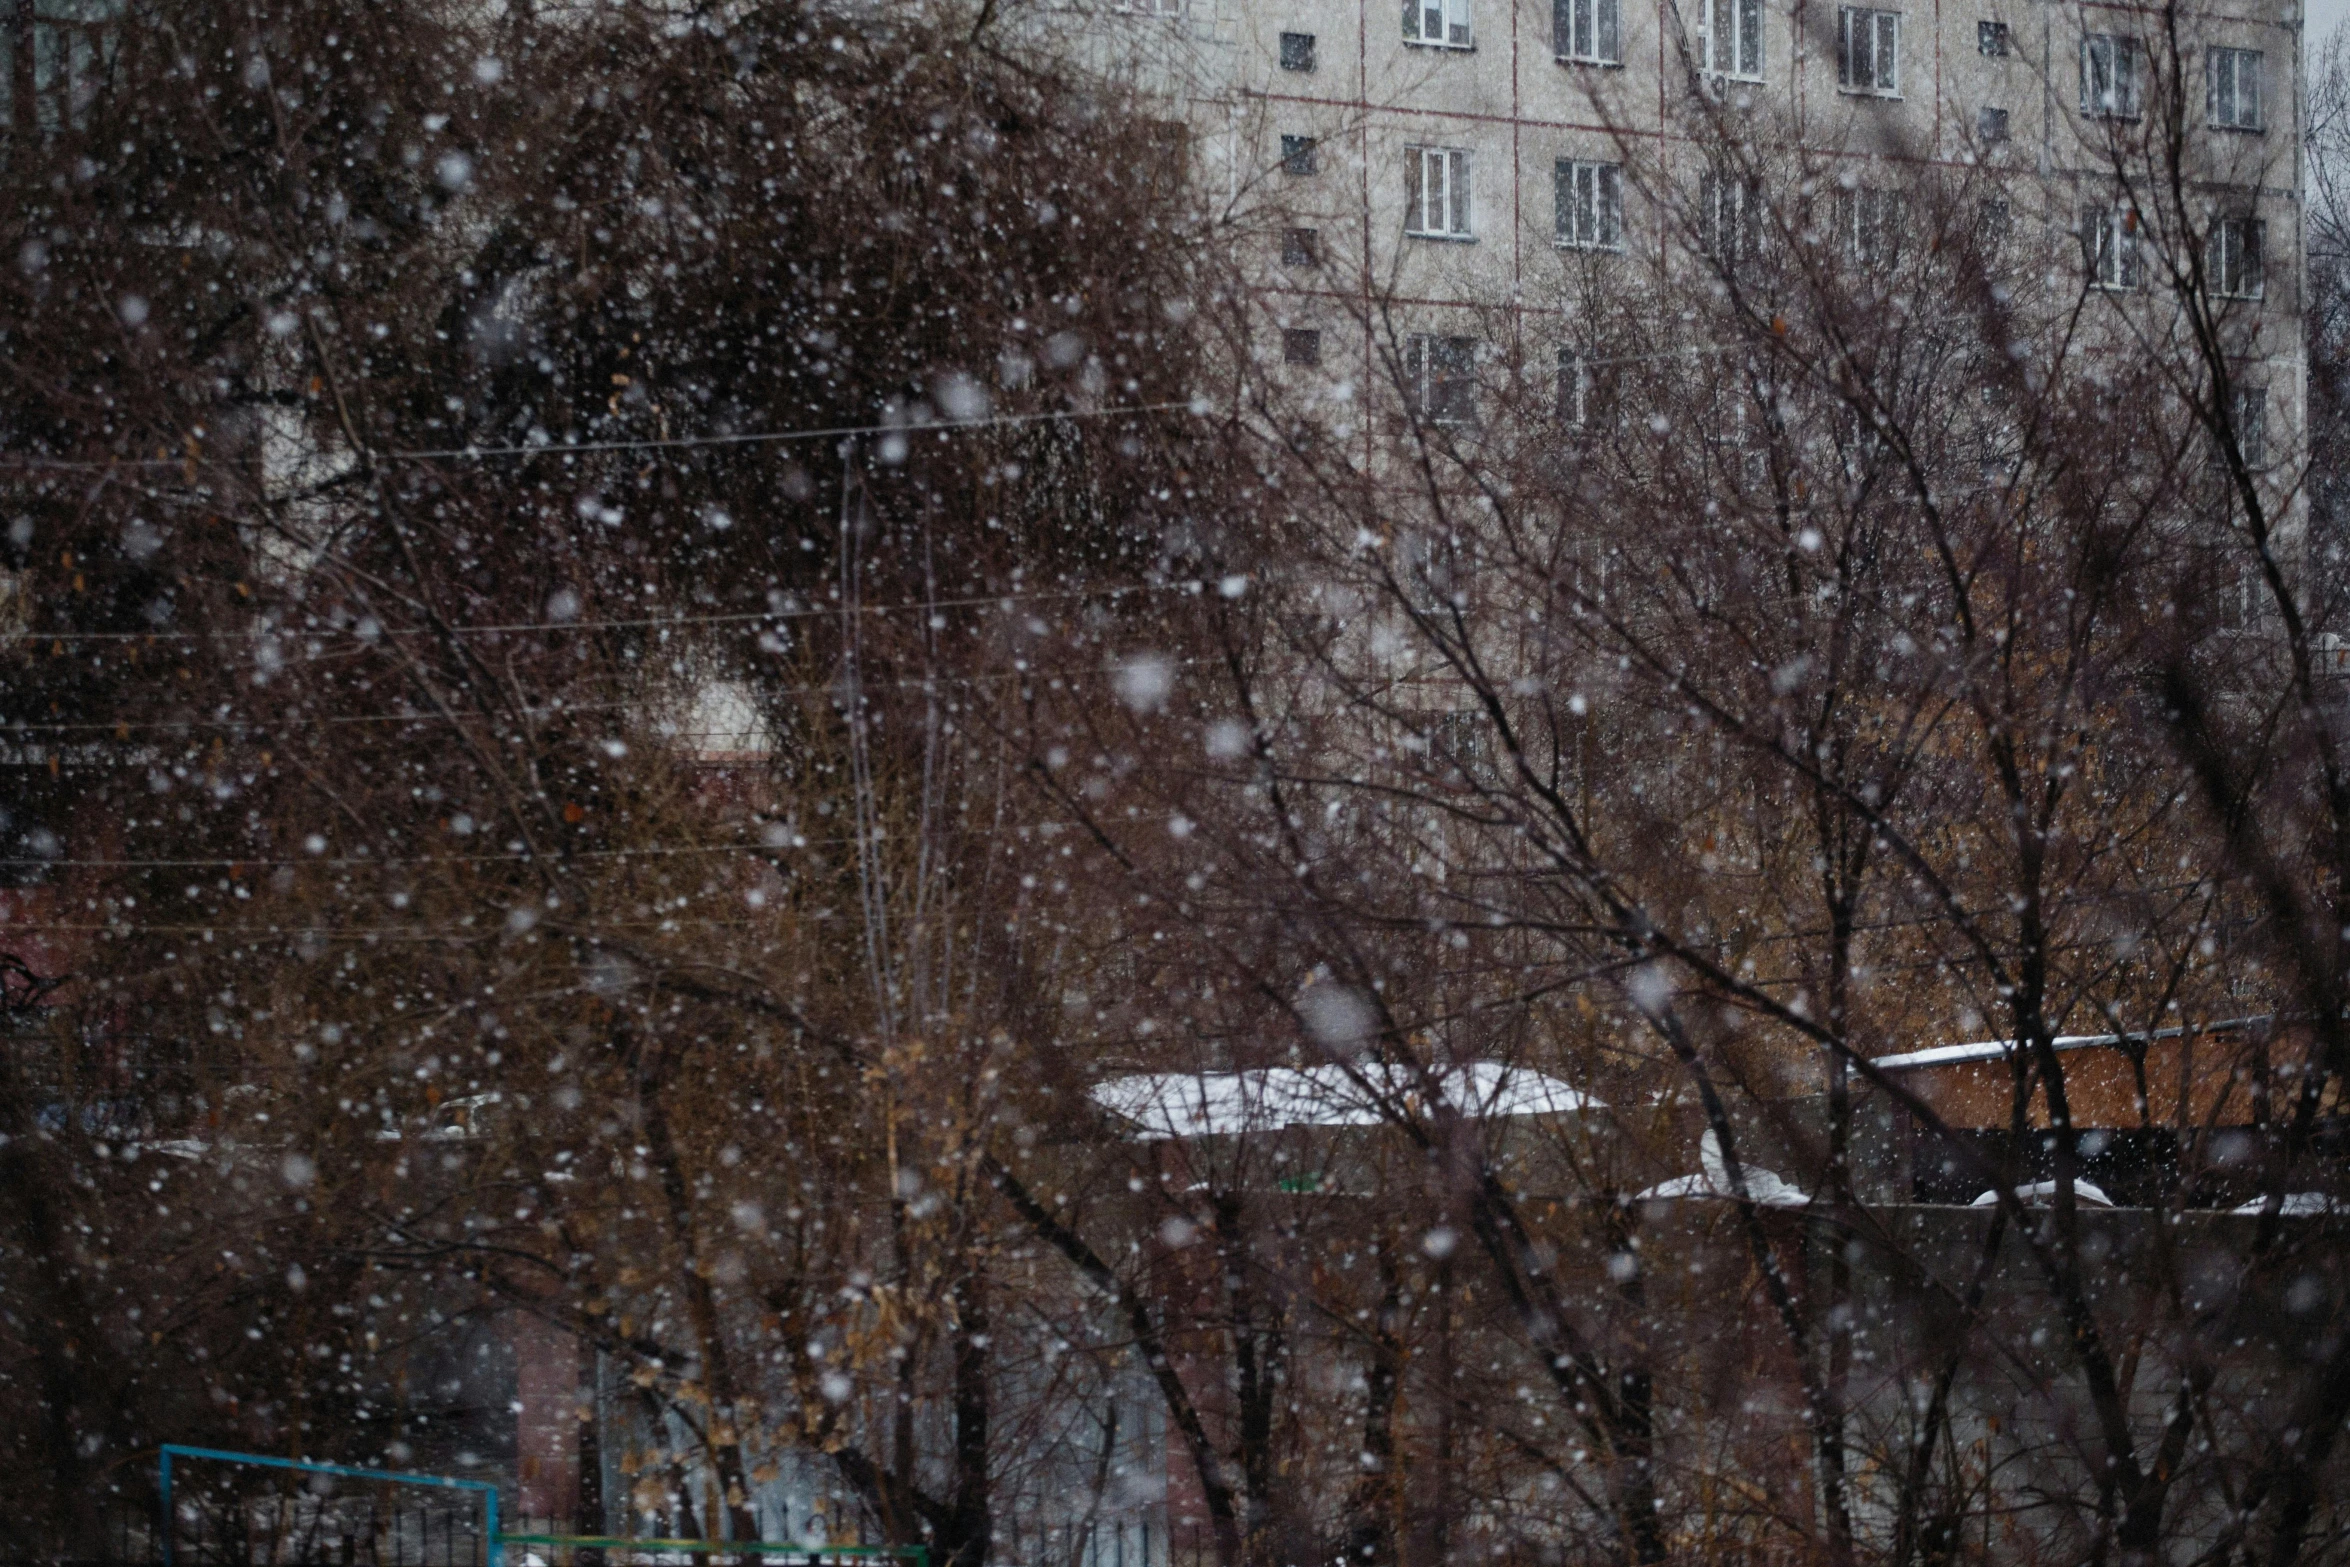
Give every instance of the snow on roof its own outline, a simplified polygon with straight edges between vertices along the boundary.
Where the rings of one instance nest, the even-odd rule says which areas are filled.
[[[1923,1050],[1874,1058],[1871,1064],[1880,1070],[1897,1071],[2002,1059],[2016,1051],[2015,1040],[1993,1040],[1933,1047]],[[2193,1034],[2233,1031],[2268,1021],[2265,1017],[2231,1019],[2202,1025],[2171,1027],[2144,1033],[2057,1036],[2050,1042],[2057,1052],[2094,1046],[2114,1046],[2126,1041],[2151,1041]]]
[[[1374,1126],[1387,1120],[1377,1098],[1390,1095],[1400,1109],[1416,1110],[1424,1106],[1416,1075],[1394,1065],[1373,1064],[1351,1070],[1334,1065],[1227,1073],[1141,1074],[1106,1080],[1091,1090],[1094,1103],[1136,1126],[1146,1139],[1182,1139],[1293,1127]],[[1508,1117],[1564,1113],[1600,1106],[1601,1102],[1543,1073],[1482,1061],[1449,1070],[1441,1078],[1443,1095],[1469,1116]]]

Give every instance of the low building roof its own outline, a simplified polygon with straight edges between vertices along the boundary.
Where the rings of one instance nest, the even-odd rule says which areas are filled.
[[[1303,1127],[1366,1127],[1386,1123],[1394,1109],[1410,1113],[1429,1108],[1418,1074],[1395,1064],[1371,1063],[1355,1067],[1331,1065],[1232,1072],[1138,1074],[1106,1080],[1091,1090],[1095,1104],[1133,1125],[1144,1139],[1176,1140]],[[1570,1113],[1602,1106],[1600,1101],[1545,1073],[1480,1060],[1446,1070],[1438,1078],[1440,1094],[1466,1116],[1496,1118]]]

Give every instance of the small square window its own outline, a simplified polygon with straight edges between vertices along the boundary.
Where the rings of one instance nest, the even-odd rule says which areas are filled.
[[[1294,176],[1309,176],[1318,172],[1317,139],[1309,136],[1283,135],[1281,139],[1281,167],[1284,174]]]
[[[1281,32],[1279,39],[1279,65],[1283,71],[1310,73],[1316,69],[1316,34],[1296,32]]]
[[[2010,139],[2009,112],[2006,108],[1985,107],[1978,111],[1977,137],[1981,142],[2003,142]]]
[[[1984,200],[1976,209],[1975,234],[1978,246],[1986,252],[1995,252],[2007,242],[2012,228],[2012,207],[2006,200]]]
[[[1984,57],[2000,58],[2009,56],[2012,52],[2012,42],[2009,24],[1999,21],[1984,20],[1978,22],[1978,51]]]
[[[1320,264],[1318,231],[1310,228],[1290,228],[1283,231],[1281,258],[1283,265],[1293,267],[1314,267]]]
[[[1283,362],[1295,366],[1318,366],[1321,362],[1321,333],[1319,329],[1291,328],[1282,332]]]

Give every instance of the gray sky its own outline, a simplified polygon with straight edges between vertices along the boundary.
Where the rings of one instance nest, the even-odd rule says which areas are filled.
[[[2350,0],[2305,0],[2305,51],[2308,62],[2314,62],[2326,42],[2346,18],[2350,18]]]

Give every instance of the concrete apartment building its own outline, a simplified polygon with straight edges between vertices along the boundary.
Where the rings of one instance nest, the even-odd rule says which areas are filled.
[[[2256,429],[2288,510],[2305,420],[2302,320],[2302,8],[2290,0],[2161,9],[2104,0],[1874,0],[1863,6],[1818,0],[1288,0],[1143,0],[1097,17],[1100,34],[1141,85],[1177,102],[1191,137],[1193,179],[1249,246],[1290,362],[1353,378],[1374,346],[1362,323],[1376,299],[1433,341],[1491,337],[1497,305],[1534,334],[1615,290],[1664,292],[1710,235],[1744,232],[1744,243],[1769,243],[1771,204],[1789,232],[1807,227],[1859,267],[1871,266],[1906,192],[1937,178],[2000,226],[2005,263],[2057,286],[2094,288],[2134,324],[2105,340],[2150,352],[2178,331],[2156,248],[2196,244],[2226,320]],[[2138,233],[2140,197],[2167,189],[2163,137],[2177,125],[2186,232]],[[1446,367],[1410,348],[1404,375],[1441,378]],[[1712,173],[1727,143],[1740,147],[1742,173]]]

